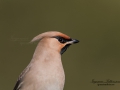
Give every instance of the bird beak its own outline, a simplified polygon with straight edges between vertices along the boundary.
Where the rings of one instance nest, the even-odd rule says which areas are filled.
[[[67,42],[67,44],[75,44],[79,42],[79,40],[73,39],[72,40]]]
[[[67,42],[65,46],[62,48],[60,53],[63,54],[71,44],[74,44],[79,42],[79,40],[73,39],[72,40]]]

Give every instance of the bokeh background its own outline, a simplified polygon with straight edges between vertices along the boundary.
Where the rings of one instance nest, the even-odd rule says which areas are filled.
[[[48,31],[54,30],[62,32],[72,37],[80,40],[80,43],[72,46],[62,55],[62,60],[66,75],[66,81],[65,85],[64,90],[118,90],[120,87],[120,83],[116,83],[112,86],[97,86],[97,84],[93,84],[92,81],[93,79],[97,81],[105,81],[108,79],[115,81],[120,81],[120,0],[0,0],[0,90],[12,90],[20,73],[27,65],[31,59],[34,51],[37,44],[29,44],[29,41],[35,36],[43,32]]]

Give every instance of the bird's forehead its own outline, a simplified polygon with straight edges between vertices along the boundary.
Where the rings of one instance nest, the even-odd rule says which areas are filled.
[[[49,38],[54,37],[58,37],[56,36],[62,37],[66,39],[70,39],[71,38],[67,35],[57,31],[51,31],[43,33],[44,34],[43,37],[51,37]]]
[[[70,39],[70,37],[62,33],[60,33],[54,36],[59,36],[65,38],[66,39]]]

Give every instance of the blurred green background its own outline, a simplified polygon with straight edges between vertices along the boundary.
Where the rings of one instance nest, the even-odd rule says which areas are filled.
[[[97,86],[97,84],[91,83],[93,79],[97,81],[105,81],[109,79],[116,81],[120,81],[120,0],[0,0],[0,58],[0,90],[12,90],[20,73],[27,65],[31,59],[37,44],[29,44],[29,41],[35,36],[43,32],[48,31],[54,30],[62,32],[72,37],[80,40],[80,43],[72,46],[62,55],[62,59],[66,75],[66,81],[65,85],[64,90],[118,90],[120,87],[120,83],[117,83],[113,86]]]

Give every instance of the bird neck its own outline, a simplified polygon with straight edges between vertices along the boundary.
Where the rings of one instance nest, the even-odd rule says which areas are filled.
[[[45,60],[58,59],[58,57],[61,61],[61,56],[59,52],[58,51],[48,47],[49,46],[44,45],[43,46],[40,42],[37,46],[33,56],[33,60],[42,60],[40,61]]]

